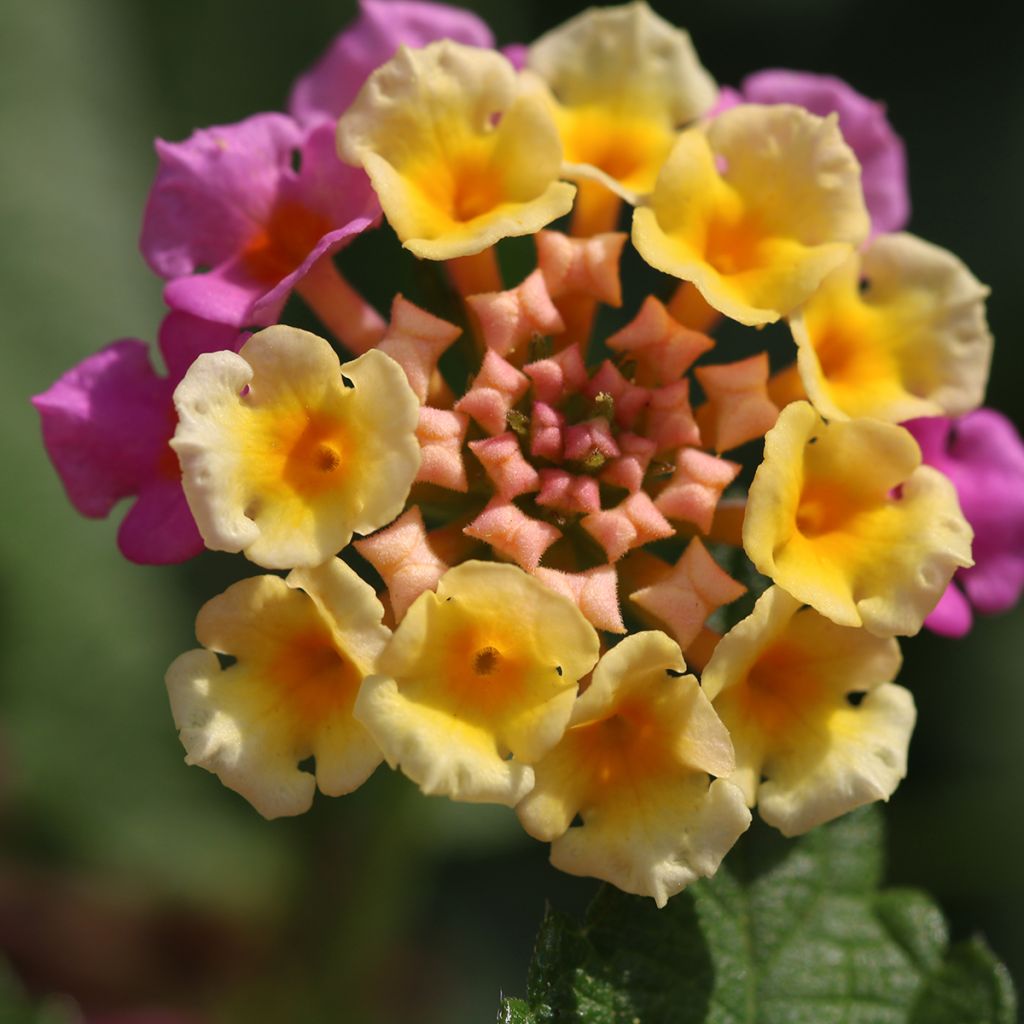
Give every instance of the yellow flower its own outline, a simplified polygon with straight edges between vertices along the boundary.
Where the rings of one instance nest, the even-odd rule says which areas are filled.
[[[242,794],[266,818],[302,813],[310,806],[316,786],[327,795],[342,795],[360,786],[383,759],[378,746],[351,714],[358,688],[391,634],[381,623],[383,611],[371,588],[340,560],[333,559],[314,569],[292,571],[286,580],[270,575],[245,579],[205,604],[196,620],[196,636],[204,648],[183,653],[170,665],[166,679],[173,715],[190,764],[197,764],[216,774],[226,786]],[[297,766],[309,757],[315,757],[315,776]],[[237,659],[224,669],[216,653]]]
[[[917,417],[962,414],[978,406],[984,398],[992,352],[992,338],[987,327],[984,304],[988,291],[953,254],[906,233],[878,237],[862,254],[856,254],[830,275],[790,323],[798,348],[798,367],[804,387],[815,408],[830,419],[866,416],[897,422]]]
[[[729,736],[694,677],[684,674],[686,666],[678,646],[662,632],[645,632],[629,636],[601,658],[588,689],[577,699],[568,730],[560,743],[535,766],[536,786],[516,808],[523,826],[534,838],[552,842],[551,864],[566,872],[605,879],[626,892],[653,897],[659,907],[697,878],[711,876],[751,819],[740,790],[722,778],[732,772],[735,758]],[[583,825],[569,827],[577,813]]]
[[[254,334],[237,354],[226,350],[199,356],[175,392],[179,423],[172,445],[181,461],[185,493],[207,547],[216,550],[243,551],[250,560],[269,569],[318,565],[347,545],[354,531],[363,535],[389,522],[401,512],[421,460],[415,434],[420,406],[399,364],[375,349],[342,366],[327,341],[295,328],[274,326]]]
[[[412,604],[378,661],[377,673],[365,681],[356,706],[356,716],[374,736],[392,767],[399,767],[427,794],[445,794],[456,800],[514,805],[533,787],[533,764],[557,742],[566,727],[580,679],[592,668],[598,657],[597,634],[573,603],[512,565],[469,561],[445,573],[435,592],[425,592]]]
[[[891,682],[900,668],[901,657],[897,641],[835,624],[775,586],[762,594],[752,613],[721,639],[701,677],[702,688],[728,729],[735,747],[737,766],[730,780],[742,789],[749,806],[758,805],[762,819],[789,835],[799,834],[864,804],[890,796],[906,773],[908,748],[916,714],[911,692]]]
[[[631,202],[637,195],[650,192],[680,128],[705,113],[715,101],[718,87],[699,61],[688,34],[666,22],[641,1],[620,6],[589,9],[539,38],[528,50],[527,67],[538,75],[553,92],[552,106],[564,149],[567,175],[596,179]]]
[[[513,66],[500,54],[443,40],[416,51],[401,46],[394,58],[373,73],[338,125],[338,147],[342,160],[366,169],[389,222],[407,248],[422,259],[449,259],[479,253],[504,237],[532,234],[571,209],[575,188],[559,180],[562,154],[557,130],[545,99],[535,91],[521,91]]]
[[[694,284],[712,307],[741,323],[754,325],[776,321],[808,299],[828,273],[844,262],[868,233],[869,222],[861,190],[859,164],[840,134],[835,115],[823,120],[798,107],[742,105],[720,114],[708,126],[687,130],[678,139],[660,173],[648,206],[634,212],[633,241],[643,258],[654,267]]]
[[[937,602],[957,568],[973,564],[970,556],[972,532],[961,512],[954,487],[945,475],[921,463],[921,451],[907,430],[881,421],[861,419],[826,423],[807,402],[788,404],[765,439],[764,459],[750,487],[743,528],[743,544],[755,567],[791,594],[841,626],[863,627],[881,636],[914,634]]]

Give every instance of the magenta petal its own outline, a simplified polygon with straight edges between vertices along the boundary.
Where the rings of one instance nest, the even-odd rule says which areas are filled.
[[[1012,422],[995,410],[981,409],[954,420],[944,417],[914,420],[905,424],[918,441],[925,461],[947,475],[956,487],[963,512],[975,533],[972,553],[976,564],[958,573],[956,578],[977,610],[986,613],[1000,612],[1014,606],[1024,589],[1024,444]]]
[[[247,121],[230,129],[236,147],[251,145],[250,158],[265,160],[272,173],[260,186],[261,201],[247,212],[244,230],[230,238],[231,247],[207,248],[208,264],[197,273],[199,261],[188,262],[187,271],[172,276],[165,288],[164,299],[174,310],[240,327],[263,326],[276,322],[292,288],[320,256],[333,252],[381,218],[380,205],[364,170],[343,164],[336,154],[333,125],[317,124],[302,137],[293,121],[283,119],[296,130],[271,137],[272,133],[261,135]],[[209,191],[207,182],[197,177],[191,182],[194,189],[208,191],[207,199],[218,204],[224,198]],[[196,237],[188,240],[190,257],[198,251],[202,231],[196,228]],[[261,130],[273,127],[263,121],[271,115],[261,115]],[[154,199],[151,209],[163,209]],[[291,164],[299,157],[298,172]]]
[[[268,219],[282,174],[291,170],[292,154],[302,143],[301,128],[285,114],[258,114],[238,123],[199,130],[182,143],[156,142],[160,165],[146,205],[140,244],[144,258],[158,275],[165,278],[178,277],[221,264],[237,253]]]
[[[205,547],[189,508],[179,479],[157,479],[144,488],[136,501],[129,510],[118,531],[118,545],[123,555],[132,562],[143,564],[170,564],[184,561],[198,555]]]
[[[31,399],[40,413],[44,445],[73,505],[83,516],[104,517],[117,501],[137,491],[163,453],[174,423],[170,416],[170,391],[168,383],[156,376],[151,365],[147,346],[139,340],[121,340],[106,347],[63,374],[47,391]]]
[[[159,329],[158,342],[168,373],[169,382],[176,386],[197,356],[203,353],[224,350],[237,350],[246,338],[235,328],[227,324],[211,321],[185,313],[173,311],[166,315]]]
[[[994,614],[1006,611],[1015,606],[1024,591],[1024,552],[1007,552],[994,559],[981,561],[973,568],[961,571],[958,577],[973,605],[983,614]]]
[[[352,221],[344,227],[324,235],[299,267],[258,300],[252,307],[250,322],[254,324],[271,324],[277,322],[282,308],[291,290],[321,256],[336,252],[364,230],[375,225],[378,221],[365,218]]]
[[[392,57],[400,44],[421,47],[437,39],[448,38],[468,45],[489,48],[493,46],[493,36],[485,23],[472,12],[443,4],[400,0],[361,0],[359,18],[339,34],[316,64],[295,82],[287,107],[293,116],[305,122],[322,118],[335,119],[351,104],[369,74]]]
[[[738,90],[728,86],[720,87],[718,96],[714,105],[707,113],[706,117],[713,118],[727,110],[744,102],[744,98]]]
[[[970,631],[973,621],[972,612],[967,600],[955,584],[951,582],[943,594],[935,608],[924,621],[924,626],[939,635],[952,638],[962,637]]]
[[[517,43],[512,43],[500,48],[500,51],[513,66],[517,71],[521,70],[525,67],[528,49],[527,44]]]
[[[341,161],[337,153],[336,130],[333,122],[319,125],[309,131],[301,151],[301,165],[297,178],[283,180],[280,198],[283,202],[294,202],[325,217],[332,225],[339,228],[358,218],[378,219],[382,215],[378,198],[365,171],[360,167],[353,167]]]
[[[904,227],[909,219],[910,208],[904,144],[889,124],[884,105],[865,96],[840,79],[832,76],[781,69],[768,69],[749,76],[742,82],[741,91],[746,102],[769,104],[789,103],[800,106],[821,117],[838,112],[840,129],[861,165],[864,194],[874,233],[896,231]]]
[[[283,180],[279,201],[286,204],[294,204],[321,216],[335,227],[321,236],[299,265],[253,303],[247,322],[255,324],[275,323],[289,293],[320,257],[339,251],[356,236],[379,223],[382,213],[378,198],[364,170],[344,164],[337,156],[334,125],[325,123],[315,127],[310,131],[302,150],[301,167],[297,178]]]
[[[168,282],[163,291],[163,299],[173,310],[188,314],[195,318],[221,322],[235,329],[250,326],[266,326],[274,323],[284,303],[283,298],[275,309],[264,303],[262,320],[253,315],[254,304],[267,292],[266,284],[254,280],[242,257],[237,257],[206,273],[181,276]]]

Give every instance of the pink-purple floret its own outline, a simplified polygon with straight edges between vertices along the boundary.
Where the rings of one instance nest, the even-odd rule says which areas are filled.
[[[925,462],[947,475],[956,487],[963,513],[975,531],[973,547],[974,567],[959,570],[925,625],[940,635],[956,637],[966,634],[973,624],[973,610],[986,614],[1006,611],[1017,602],[1024,588],[1024,443],[1012,422],[994,409],[981,409],[956,419],[941,417],[914,420],[904,424],[918,440]]]
[[[134,339],[116,341],[71,368],[46,391],[31,400],[40,414],[44,445],[74,507],[85,517],[104,518],[119,500],[136,497],[118,531],[118,546],[128,560],[148,565],[181,562],[198,554],[204,546],[184,496],[174,453],[167,445],[177,424],[172,399],[174,389],[198,354],[239,346],[243,339],[235,329],[173,311],[164,319],[159,334],[159,347],[169,374],[161,378],[153,368],[148,344]]]
[[[234,124],[201,129],[182,143],[156,142],[160,165],[144,212],[141,252],[153,270],[168,281],[163,295],[170,308],[240,327],[275,323],[292,289],[320,257],[337,250],[380,220],[380,206],[363,170],[342,164],[336,154],[333,126],[323,122],[306,129],[284,114],[264,113]],[[308,238],[291,238],[288,250],[275,260],[259,259],[260,247],[273,246],[275,226],[287,219],[302,224]]]
[[[352,26],[339,34],[312,68],[296,80],[288,104],[289,113],[303,124],[325,119],[335,121],[352,102],[370,73],[393,56],[399,45],[421,47],[438,39],[447,38],[467,45],[489,48],[494,46],[493,36],[487,25],[472,12],[442,4],[418,2],[411,0],[361,0],[359,16]]]
[[[44,445],[74,507],[84,516],[105,517],[122,498],[136,497],[119,530],[118,545],[131,561],[154,564],[182,561],[201,552],[203,544],[183,494],[175,457],[168,445],[176,424],[172,398],[174,389],[199,353],[241,346],[240,328],[276,323],[289,294],[316,263],[380,221],[381,209],[364,171],[342,164],[336,154],[334,120],[352,101],[368,75],[403,43],[417,47],[444,36],[474,46],[493,47],[492,33],[475,14],[444,5],[397,0],[362,0],[357,22],[339,34],[319,62],[295,83],[287,113],[260,113],[235,124],[200,129],[182,143],[157,141],[158,169],[144,215],[140,249],[149,266],[167,282],[163,296],[171,310],[161,325],[159,343],[169,376],[160,378],[151,365],[148,345],[134,338],[117,341],[79,363],[33,400],[41,416]]]
[[[884,104],[866,97],[839,78],[828,75],[782,69],[766,69],[746,77],[738,89],[723,89],[713,113],[718,113],[741,102],[764,104],[794,104],[820,116],[838,113],[840,131],[861,165],[863,190],[874,234],[903,230],[909,220],[910,208],[905,149],[902,141],[889,122]]]

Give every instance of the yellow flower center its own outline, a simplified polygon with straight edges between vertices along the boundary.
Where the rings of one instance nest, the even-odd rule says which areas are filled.
[[[705,260],[718,272],[725,275],[735,275],[762,265],[763,260],[761,248],[765,236],[753,215],[745,213],[736,214],[716,213],[707,228],[705,247]]]
[[[340,711],[351,709],[361,680],[361,675],[351,661],[337,649],[328,628],[318,623],[310,623],[307,627],[294,633],[267,666],[266,677],[279,690],[282,705],[291,714],[312,726],[325,722]]]
[[[490,720],[522,697],[528,669],[517,649],[514,637],[502,636],[494,623],[475,623],[454,627],[446,638],[438,637],[436,641],[446,649],[443,672],[447,688],[456,697],[463,714],[474,719],[479,714],[481,721]]]
[[[827,484],[810,483],[804,489],[796,513],[796,524],[799,532],[806,537],[813,538],[843,530],[848,525],[850,520],[860,509],[850,496]]]
[[[284,419],[276,425],[278,430],[270,442],[268,456],[270,461],[281,460],[279,476],[295,493],[308,497],[314,496],[342,483],[346,473],[346,429],[337,419],[313,412]]]
[[[662,777],[672,769],[673,762],[658,723],[649,703],[637,700],[622,702],[609,717],[571,729],[566,741],[574,747],[580,774],[590,782],[584,805],[597,801],[605,791],[635,784],[642,780]]]
[[[495,209],[504,199],[504,185],[500,171],[492,166],[490,160],[492,147],[488,139],[449,159],[431,161],[409,170],[408,174],[431,204],[457,223],[466,223]]]
[[[299,266],[331,226],[325,217],[296,202],[283,202],[275,205],[267,222],[249,241],[242,255],[245,266],[255,278],[273,283],[286,276]]]
[[[745,717],[754,720],[762,733],[771,738],[786,736],[817,712],[825,695],[820,681],[807,671],[804,654],[791,644],[777,643],[764,651],[749,672],[744,684],[735,691],[735,696],[727,692],[722,699],[739,701],[742,705]]]
[[[675,133],[656,120],[635,116],[629,117],[596,105],[559,110],[557,116],[566,160],[571,163],[588,164],[641,193],[653,189],[659,169],[671,148]]]
[[[492,674],[500,664],[501,660],[501,654],[493,645],[480,649],[475,656],[473,664],[474,670],[478,676],[487,676]]]

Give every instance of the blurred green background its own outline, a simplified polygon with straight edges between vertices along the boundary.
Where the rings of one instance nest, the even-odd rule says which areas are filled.
[[[0,948],[34,992],[68,992],[91,1010],[160,1005],[198,1012],[200,1020],[457,1024],[492,1020],[500,992],[522,993],[532,938],[547,900],[570,911],[584,905],[597,883],[558,876],[546,865],[546,848],[522,835],[510,811],[422,799],[407,782],[382,770],[357,795],[318,802],[302,819],[266,823],[211,775],[184,767],[161,680],[166,665],[192,642],[197,607],[246,567],[216,555],[170,570],[131,566],[115,553],[116,522],[81,521],[70,508],[44,456],[28,397],[93,350],[119,336],[152,340],[161,315],[160,286],[136,253],[142,206],[155,165],[152,137],[182,138],[195,128],[283,106],[290,82],[352,16],[355,4],[104,0],[5,0],[0,18],[0,299],[4,363],[0,378],[5,508],[0,545]],[[886,103],[909,147],[914,231],[957,252],[993,290],[989,315],[998,342],[989,402],[1020,420],[1024,151],[1024,77],[1013,5],[976,2],[950,22],[919,3],[792,0],[711,0],[656,8],[690,30],[704,62],[723,84],[768,65],[834,72]],[[890,803],[891,881],[932,889],[961,935],[982,931],[1018,978],[1024,977],[1024,834],[1019,822],[1024,765],[1024,612],[980,622],[966,643],[923,636],[906,644],[904,682],[914,690],[920,710],[909,778]],[[580,8],[557,0],[514,4],[472,4],[494,26],[500,42],[530,39]]]

